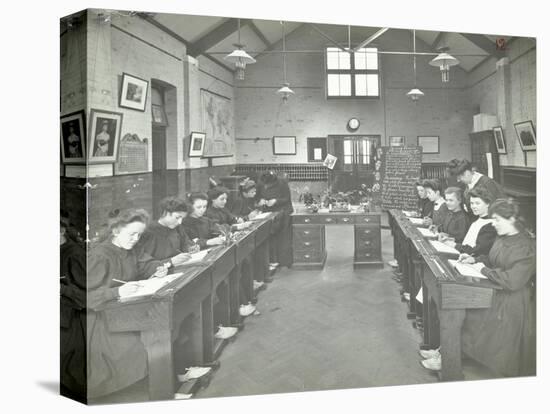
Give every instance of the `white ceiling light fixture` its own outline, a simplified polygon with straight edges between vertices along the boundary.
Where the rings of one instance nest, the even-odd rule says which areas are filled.
[[[413,30],[413,62],[414,82],[414,86],[406,95],[410,98],[411,98],[413,102],[417,103],[420,98],[420,97],[424,96],[424,94],[421,90],[417,88],[416,62],[416,51],[415,30]]]
[[[256,60],[247,53],[244,49],[245,45],[241,44],[240,35],[240,19],[238,19],[238,42],[233,45],[237,48],[223,59],[231,63],[234,63],[236,68],[235,77],[238,80],[244,80],[245,70],[247,64],[251,64],[256,63]]]
[[[286,74],[286,53],[285,32],[285,22],[281,20],[282,27],[282,31],[283,53],[283,85],[277,92],[282,98],[284,103],[286,103],[289,97],[295,93],[290,89],[290,85],[287,81]]]
[[[460,64],[459,60],[444,51],[429,62],[429,64],[433,66],[439,67],[441,72],[442,78],[442,82],[447,83],[450,79],[450,67]]]

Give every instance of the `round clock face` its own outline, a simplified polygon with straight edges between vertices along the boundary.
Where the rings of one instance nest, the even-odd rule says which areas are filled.
[[[348,122],[348,127],[353,130],[355,130],[359,128],[360,123],[358,119],[356,118],[351,118]]]

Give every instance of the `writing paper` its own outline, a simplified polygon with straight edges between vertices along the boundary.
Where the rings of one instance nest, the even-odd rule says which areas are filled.
[[[423,237],[430,238],[436,238],[437,236],[435,233],[430,230],[426,228],[419,227],[417,229],[421,234]]]
[[[417,218],[409,217],[408,219],[410,220],[412,224],[417,225],[423,225],[424,223],[423,219],[421,218]]]
[[[438,252],[443,253],[454,254],[458,255],[460,254],[456,249],[436,240],[429,240],[432,245]]]
[[[264,219],[268,217],[271,213],[269,212],[263,212],[265,213],[260,213],[253,218],[251,220],[255,221]]]
[[[474,277],[483,279],[487,279],[488,278],[484,275],[477,269],[472,265],[470,264],[460,263],[456,260],[449,260],[449,263],[456,268],[456,269],[461,275],[470,277]]]
[[[184,274],[180,272],[162,277],[155,277],[150,279],[137,281],[128,282],[127,285],[138,285],[138,290],[130,294],[121,295],[119,299],[120,302],[124,302],[137,299],[155,294],[160,289],[178,278]]]

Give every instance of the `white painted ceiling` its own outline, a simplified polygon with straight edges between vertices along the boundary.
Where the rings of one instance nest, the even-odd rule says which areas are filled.
[[[191,44],[219,29],[225,22],[232,21],[235,25],[235,31],[230,33],[217,43],[212,45],[204,52],[221,63],[225,63],[223,59],[224,53],[232,51],[237,40],[237,19],[218,17],[171,14],[159,14],[150,17],[177,34]],[[482,35],[491,42],[479,45],[458,33],[421,30],[416,30],[416,37],[435,52],[442,48],[447,48],[448,53],[458,58],[461,66],[465,71],[470,71],[481,62],[491,53],[490,43],[494,44],[498,38],[503,38],[507,41],[511,40],[511,36],[487,35]],[[240,39],[252,56],[257,56],[257,52],[265,51],[267,49],[281,49],[278,43],[282,40],[281,21],[276,21],[253,19],[252,23],[257,28],[256,32],[251,25],[241,24]],[[378,30],[379,28],[353,26],[352,31],[352,41],[356,42],[366,38]],[[319,24],[315,26],[330,36],[338,31],[347,33],[347,26]],[[285,22],[285,31],[287,36],[303,24],[295,22]],[[308,35],[321,36],[314,30],[307,30]],[[391,36],[391,29],[381,36]]]

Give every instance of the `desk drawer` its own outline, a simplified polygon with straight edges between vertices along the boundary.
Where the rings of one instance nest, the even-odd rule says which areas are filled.
[[[309,251],[295,251],[294,250],[293,255],[294,262],[311,263],[316,263],[321,261],[323,252],[321,251],[307,252]]]
[[[323,242],[319,239],[307,240],[302,239],[302,240],[295,239],[293,242],[293,249],[297,251],[318,251],[322,250],[323,246]]]
[[[313,214],[311,215],[300,215],[292,216],[292,224],[319,224],[323,222],[324,224],[324,221],[320,221],[322,217],[318,215]]]
[[[361,262],[376,261],[381,261],[381,254],[379,250],[377,251],[373,250],[369,250],[367,251],[356,251],[355,254],[355,261]]]
[[[359,216],[354,216],[355,222],[356,224],[375,225],[380,225],[380,215],[363,215]]]
[[[294,239],[305,239],[303,240],[319,239],[323,234],[324,227],[318,225],[293,225],[293,235]]]
[[[377,240],[379,244],[381,235],[379,226],[369,226],[355,225],[355,239],[356,241],[360,240],[364,241],[371,240],[369,241]]]

